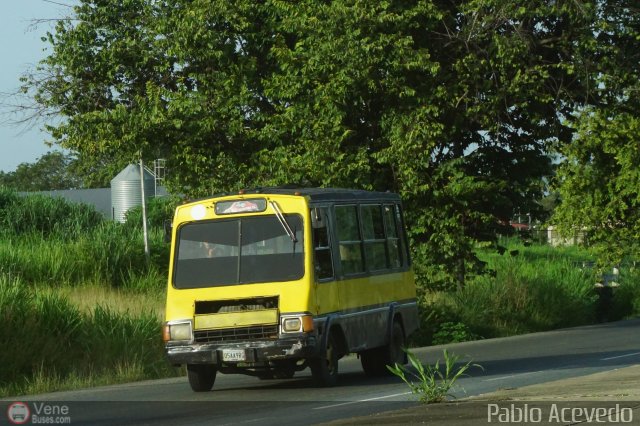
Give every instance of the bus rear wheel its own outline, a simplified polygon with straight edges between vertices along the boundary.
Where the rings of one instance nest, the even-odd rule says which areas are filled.
[[[215,381],[217,373],[217,368],[212,364],[188,364],[187,369],[189,384],[194,392],[206,392],[211,390]]]
[[[313,380],[316,386],[321,387],[328,387],[335,386],[337,382],[338,372],[338,349],[336,345],[336,341],[332,332],[328,337],[324,354],[319,357],[311,359],[309,364],[310,366]]]
[[[394,321],[389,343],[384,346],[368,350],[360,353],[361,364],[366,375],[373,377],[387,375],[391,374],[386,365],[393,366],[397,364],[403,365],[406,364],[406,355],[404,352],[405,340],[404,331],[399,321]]]

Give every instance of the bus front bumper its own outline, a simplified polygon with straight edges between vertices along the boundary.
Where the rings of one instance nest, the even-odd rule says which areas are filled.
[[[274,361],[289,359],[293,360],[311,357],[318,354],[317,339],[315,335],[281,338],[276,340],[247,342],[238,342],[223,344],[218,343],[212,344],[200,344],[196,343],[183,345],[167,344],[165,350],[168,359],[173,365],[192,364],[214,364],[218,365],[227,364],[249,364],[262,364]]]

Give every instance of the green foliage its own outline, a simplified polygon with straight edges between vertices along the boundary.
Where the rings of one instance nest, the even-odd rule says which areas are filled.
[[[474,331],[485,337],[495,337],[592,323],[595,319],[596,301],[597,297],[593,287],[596,281],[596,271],[584,267],[570,257],[575,249],[569,249],[569,254],[562,256],[562,249],[554,249],[548,246],[533,246],[528,250],[523,245],[516,246],[510,245],[508,251],[502,256],[490,254],[487,259],[491,269],[496,271],[496,277],[488,276],[479,277],[455,295],[457,310],[464,324],[474,324]],[[509,254],[515,250],[519,253],[515,256]]]
[[[568,236],[581,229],[588,232],[590,244],[597,250],[601,265],[617,264],[627,257],[637,258],[640,253],[640,216],[638,212],[640,180],[640,154],[638,150],[640,123],[638,112],[640,105],[639,87],[640,71],[636,65],[640,59],[640,28],[638,24],[640,18],[633,2],[622,0],[597,2],[601,14],[611,19],[593,21],[595,42],[584,46],[582,56],[593,65],[594,79],[591,90],[584,94],[600,101],[578,109],[566,117],[567,122],[572,126],[575,136],[572,140],[558,146],[558,150],[564,159],[559,168],[555,186],[560,198],[560,202],[551,220]]]
[[[421,346],[434,344],[434,337],[444,323],[457,323],[461,322],[454,299],[451,292],[439,291],[429,291],[421,294],[418,299],[419,308],[420,324],[419,329],[410,336],[410,342],[411,346]]]
[[[141,228],[133,231],[116,222],[106,222],[88,236],[78,241],[78,249],[82,256],[84,266],[92,265],[93,276],[99,278],[101,282],[109,283],[114,287],[126,286],[128,276],[145,274],[151,268],[156,267],[159,272],[165,271],[168,264],[168,256],[163,265],[147,265],[144,253],[144,242]]]
[[[622,112],[611,116],[601,114],[595,111],[585,111],[580,117],[578,125],[578,135],[575,142],[562,150],[567,159],[559,168],[557,183],[561,201],[552,219],[567,236],[579,230],[585,230],[589,237],[588,242],[598,251],[602,264],[615,264],[630,256],[637,259],[640,255],[640,215],[638,207],[640,203],[640,153],[637,148],[639,144],[640,122],[635,113]]]
[[[611,305],[607,307],[606,319],[612,321],[632,317],[637,317],[640,313],[640,270],[632,264],[628,264],[620,266],[619,286],[613,289],[613,296],[611,301]]]
[[[620,286],[614,290],[611,304],[604,307],[593,285],[600,280],[603,271],[594,265],[595,253],[579,247],[553,247],[541,244],[525,245],[516,238],[499,241],[505,248],[503,256],[489,249],[478,250],[478,257],[486,262],[489,273],[469,281],[465,287],[450,291],[426,291],[419,295],[421,327],[411,338],[411,343],[419,346],[482,338],[501,337],[525,333],[550,330],[555,328],[591,324],[601,319],[602,310],[606,310],[606,319],[615,320],[638,314],[640,305],[638,271],[630,264],[620,265]]]
[[[110,375],[122,368],[143,366],[142,377],[155,378],[175,374],[164,358],[162,343],[158,336],[160,321],[153,313],[136,315],[116,313],[99,305],[89,313],[83,312],[69,303],[66,299],[52,293],[42,293],[31,289],[18,279],[10,279],[0,276],[0,317],[4,324],[0,331],[0,338],[6,347],[0,353],[0,396],[23,394],[27,390],[33,391],[34,382],[50,381],[49,387],[40,391],[51,391],[68,380],[82,378],[89,381],[98,379],[104,375]]]
[[[468,326],[460,322],[444,322],[433,336],[433,344],[436,345],[442,344],[462,342],[476,340],[480,339],[481,337],[471,331]]]
[[[76,160],[71,155],[67,155],[59,151],[52,151],[43,155],[34,163],[20,163],[14,172],[0,172],[0,187],[4,187],[11,188],[17,191],[42,191],[68,189],[78,188],[82,186],[82,177],[74,173],[74,165]]]
[[[47,39],[51,52],[36,72],[25,76],[23,88],[44,111],[55,110],[64,118],[49,127],[54,140],[80,157],[87,173],[98,175],[118,170],[141,153],[144,159],[167,158],[168,187],[191,196],[244,187],[290,183],[399,191],[404,198],[422,286],[436,288],[461,286],[483,268],[473,253],[474,241],[493,239],[492,230],[518,210],[541,214],[537,200],[544,195],[544,176],[550,174],[549,142],[570,143],[573,131],[565,118],[589,105],[601,106],[595,89],[611,73],[630,68],[623,60],[600,61],[604,53],[617,53],[619,35],[625,35],[636,14],[622,14],[608,2],[507,2],[495,0],[469,0],[455,3],[413,2],[263,2],[218,0],[158,2],[147,0],[81,0],[68,20],[61,20]],[[608,37],[606,46],[597,42]]]
[[[60,238],[77,238],[97,227],[103,222],[102,216],[91,206],[83,204],[71,203],[59,197],[53,197],[42,195],[18,196],[13,190],[5,189],[0,189],[0,234],[10,238],[27,234],[36,234],[45,238],[55,237]]]
[[[164,197],[158,197],[150,198],[146,205],[146,210],[148,226],[162,229],[166,220],[172,221],[175,210],[180,201],[177,197],[168,196]],[[141,227],[142,221],[142,206],[138,206],[128,210],[125,216],[125,223],[132,228]]]
[[[397,364],[393,366],[387,366],[390,372],[399,377],[407,384],[413,393],[418,395],[420,402],[430,404],[444,401],[448,398],[455,398],[455,396],[451,393],[455,386],[456,381],[466,373],[470,367],[481,367],[476,364],[471,364],[471,361],[456,367],[460,357],[454,354],[449,354],[446,349],[443,351],[444,363],[444,372],[440,369],[440,359],[432,366],[428,364],[423,365],[414,353],[406,351],[410,363],[413,367],[415,371],[411,371],[407,367]]]
[[[162,288],[166,279],[166,272],[168,267],[169,247],[163,240],[163,231],[159,228],[151,228],[149,232],[152,256],[151,263],[146,263],[141,227],[133,227],[114,222],[103,220],[102,216],[89,206],[67,202],[63,199],[39,195],[19,196],[11,190],[0,190],[0,274],[20,278],[23,282],[35,285],[44,283],[55,286],[88,282],[99,282],[113,287]]]

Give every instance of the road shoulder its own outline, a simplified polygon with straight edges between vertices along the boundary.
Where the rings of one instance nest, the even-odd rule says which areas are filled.
[[[629,424],[640,425],[640,365],[627,367],[580,377],[560,380],[518,388],[504,389],[447,403],[425,405],[421,404],[407,409],[336,421],[323,424],[332,426],[345,425],[394,425],[433,424],[451,426],[494,423],[489,415],[494,406],[497,414],[506,407],[512,407],[510,415],[525,407],[531,412],[540,409],[548,419],[551,405],[559,407],[585,407],[591,409],[602,407],[608,409],[612,407],[618,410],[632,410],[633,422],[623,422]],[[512,417],[509,423],[527,423],[523,421],[515,422]],[[554,422],[534,422],[540,424],[551,424]],[[496,414],[495,423],[501,423]]]

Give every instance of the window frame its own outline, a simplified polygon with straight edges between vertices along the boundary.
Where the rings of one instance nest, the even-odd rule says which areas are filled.
[[[360,203],[348,202],[346,203],[335,203],[332,210],[335,224],[334,233],[336,241],[337,256],[335,258],[338,262],[340,276],[351,278],[365,275],[368,273],[363,244],[360,214]],[[356,228],[358,232],[360,240],[341,240],[340,237],[338,227],[338,208],[347,208],[349,207],[354,208],[356,220]],[[345,272],[341,250],[341,246],[351,247],[356,246],[360,254],[360,262],[362,269],[354,272]],[[336,269],[334,264],[334,271]]]
[[[301,256],[300,272],[295,278],[287,279],[265,280],[241,280],[243,260],[247,261],[247,257],[256,256],[263,256],[260,254],[253,254],[251,255],[243,254],[242,247],[247,246],[242,244],[242,231],[243,221],[254,221],[263,218],[275,218],[275,215],[242,215],[233,217],[217,219],[185,222],[178,227],[176,237],[172,269],[171,284],[173,288],[180,290],[210,288],[230,286],[238,286],[274,282],[287,282],[298,281],[304,278],[307,272],[305,262],[306,253],[305,246],[304,223],[303,215],[296,213],[286,213],[285,217],[290,218],[294,217],[299,220],[302,239],[297,242],[300,251],[296,253]],[[234,221],[238,227],[238,248],[238,254],[233,256],[236,260],[234,264],[236,271],[236,281],[232,282],[217,282],[213,284],[205,285],[199,285],[191,283],[187,284],[177,284],[177,280],[180,262],[191,260],[203,262],[208,257],[182,258],[180,257],[181,232],[186,228],[193,225],[198,226],[209,224],[214,224],[233,223]],[[211,240],[210,243],[217,244]],[[286,253],[275,253],[278,254],[288,254]]]
[[[311,237],[313,253],[313,265],[315,281],[319,283],[331,282],[336,280],[338,276],[336,268],[336,262],[334,254],[334,228],[331,211],[331,205],[310,205],[309,209],[310,215],[309,219],[311,226]],[[311,216],[314,214],[314,209],[320,209],[324,210],[325,227],[327,231],[327,246],[317,246],[315,231],[313,225],[313,220]],[[332,270],[332,277],[327,277],[319,278],[317,271],[317,257],[316,255],[318,250],[324,251],[328,251],[329,255],[330,263]]]
[[[384,203],[363,203],[359,205],[360,213],[359,217],[360,219],[364,217],[363,210],[370,207],[377,207],[377,209],[381,223],[382,228],[383,238],[368,238],[365,234],[365,224],[363,220],[360,220],[361,234],[362,238],[363,250],[365,258],[365,268],[367,272],[372,273],[383,272],[392,269],[390,266],[390,261],[388,249],[388,239],[382,207],[383,208]],[[372,260],[367,253],[367,246],[372,246],[376,244],[382,244],[384,248],[385,267],[373,269]],[[375,237],[375,224],[374,226],[374,237]]]
[[[333,237],[332,250],[336,254],[332,256],[334,264],[334,275],[337,280],[351,279],[366,276],[387,274],[407,270],[411,265],[408,249],[406,229],[404,227],[403,211],[401,203],[387,200],[366,200],[358,201],[350,200],[343,202],[333,202],[331,208],[331,223],[330,238]],[[340,207],[355,207],[357,224],[359,230],[360,240],[348,240],[340,241],[338,233],[337,218]],[[365,239],[365,226],[363,222],[363,209],[372,206],[378,207],[383,226],[384,238]],[[364,271],[354,272],[345,272],[340,251],[340,244],[350,246],[359,246],[364,267]],[[385,268],[373,267],[371,256],[367,254],[367,245],[379,244],[384,243],[385,261]],[[391,245],[394,241],[397,245],[397,263],[393,266],[391,256]],[[389,224],[384,210],[387,206],[391,209],[391,216],[393,223]],[[395,236],[391,235],[391,227],[393,227]]]

